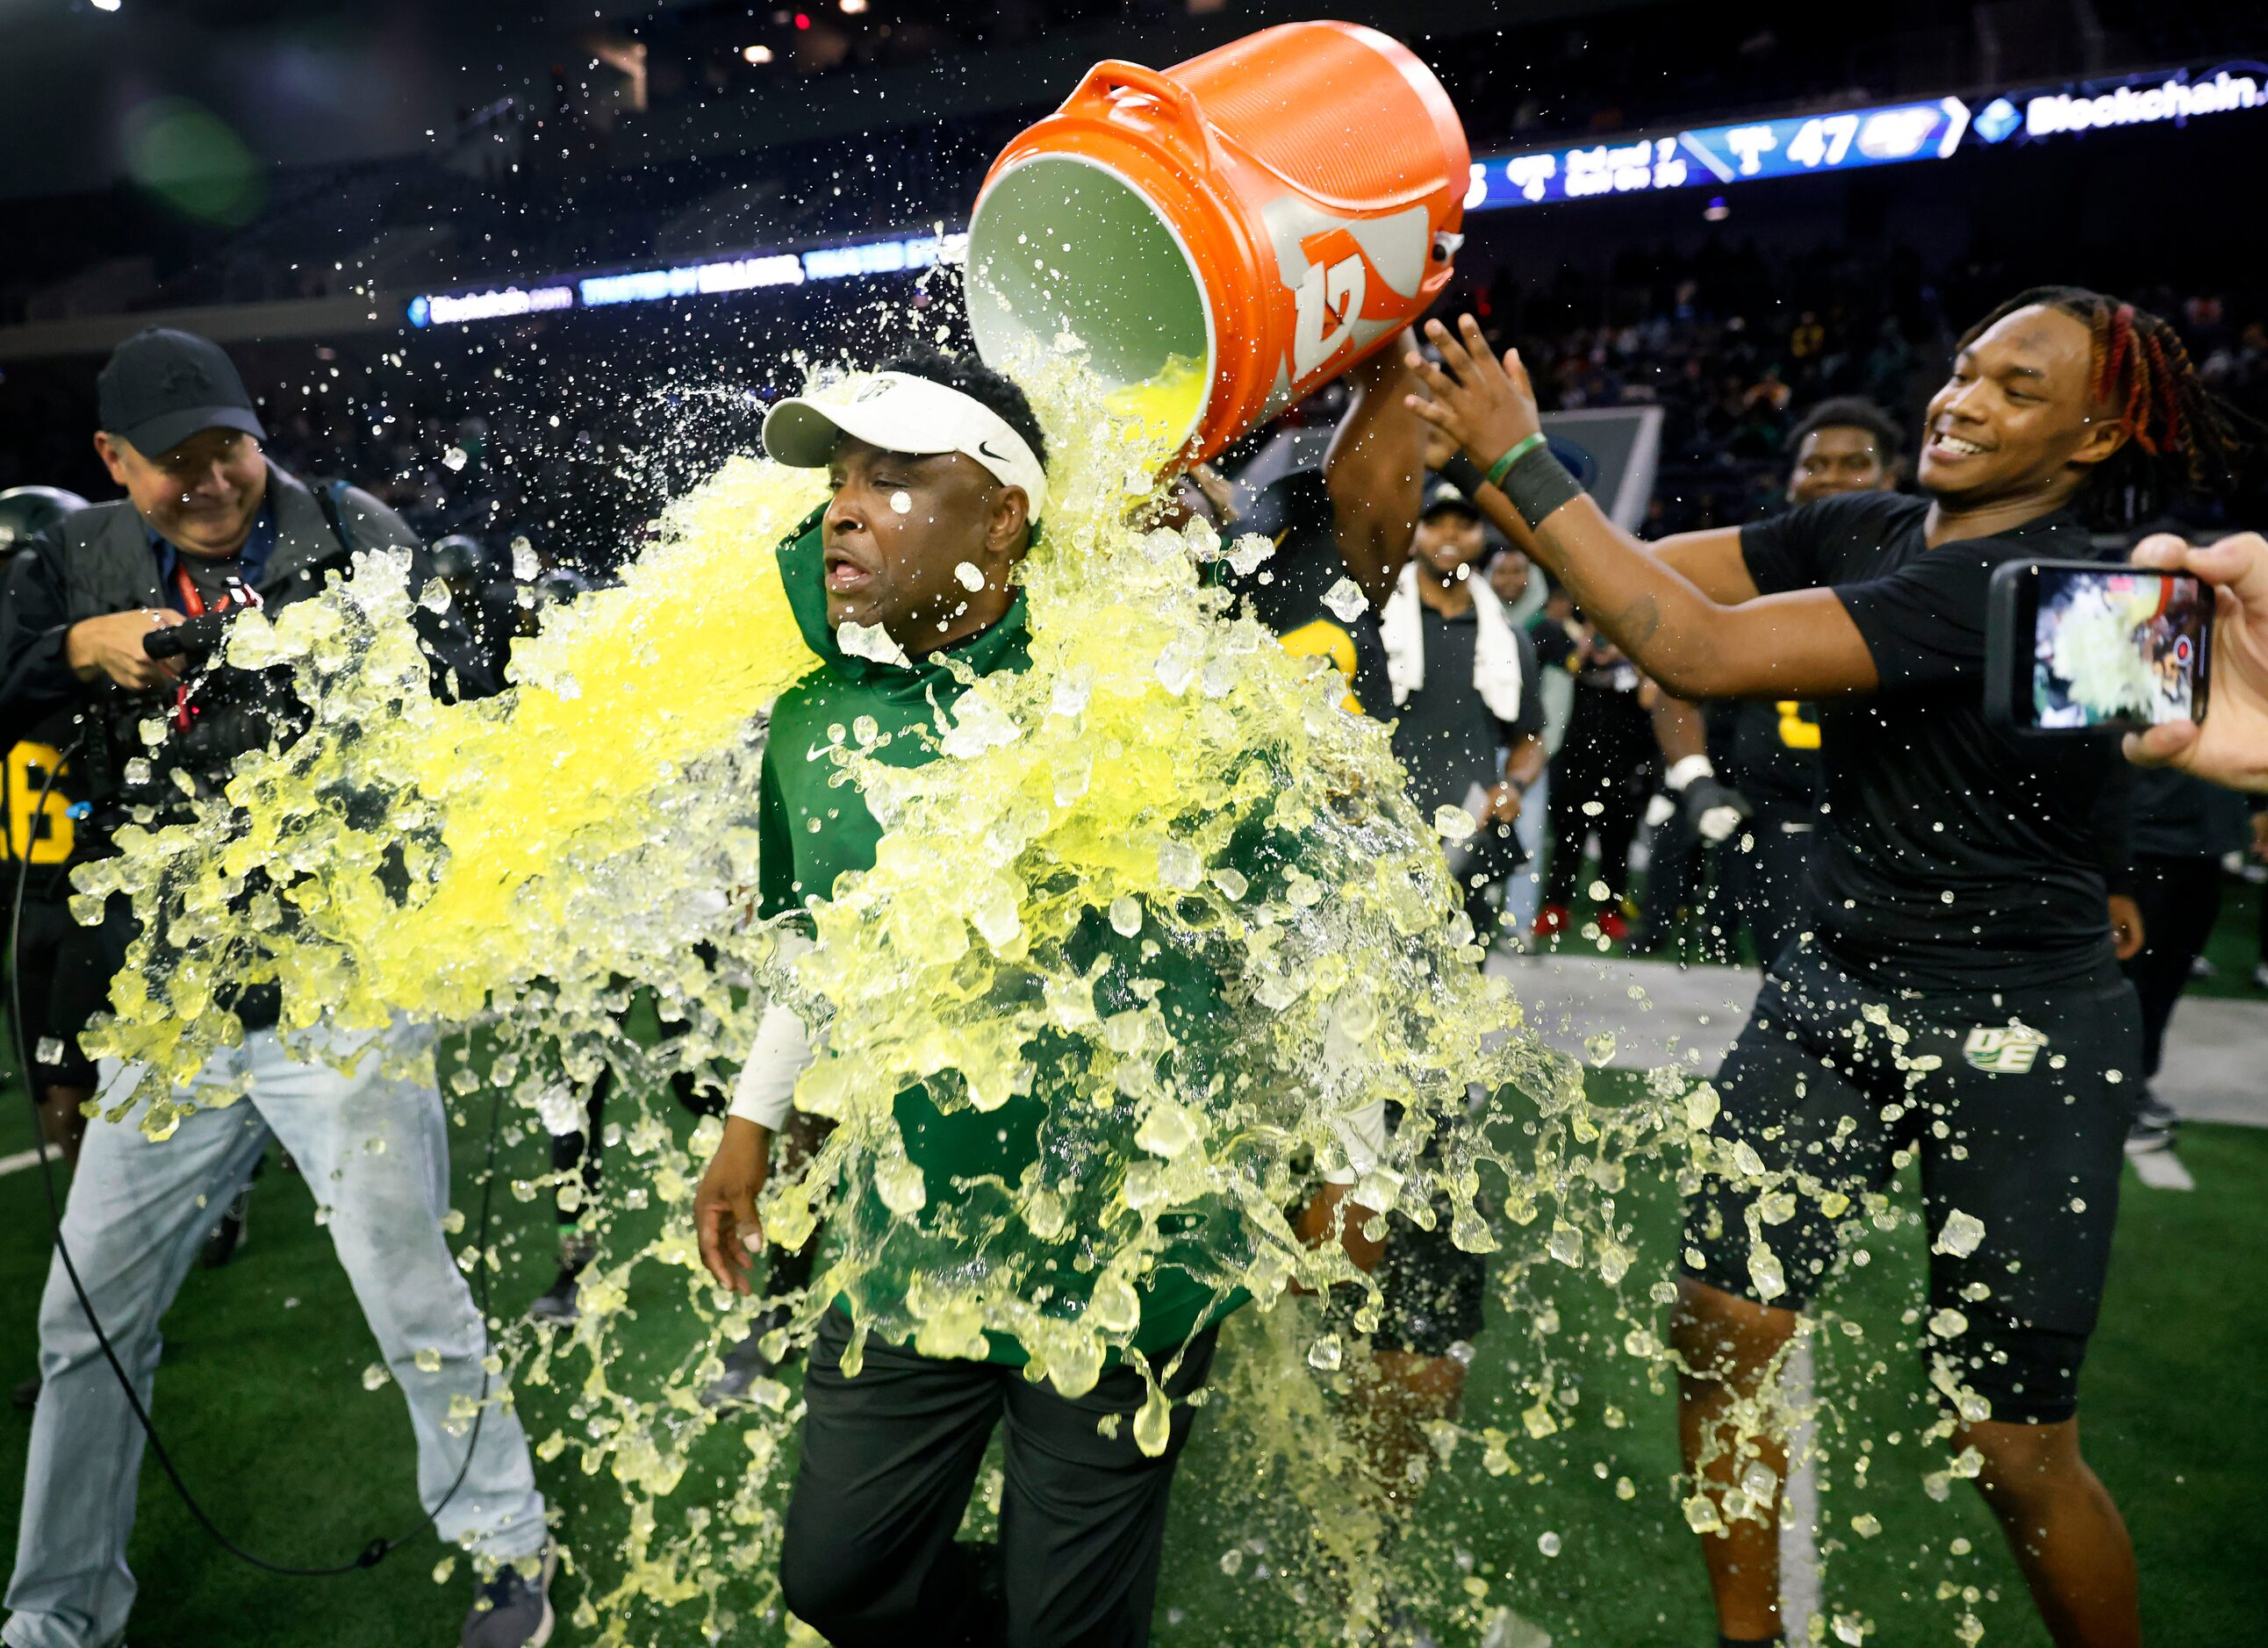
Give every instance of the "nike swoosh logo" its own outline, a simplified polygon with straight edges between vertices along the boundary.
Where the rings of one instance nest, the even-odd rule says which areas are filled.
[[[978,446],[979,452],[997,461],[1005,463],[1010,461],[1006,455],[993,451],[987,441],[980,440]]]

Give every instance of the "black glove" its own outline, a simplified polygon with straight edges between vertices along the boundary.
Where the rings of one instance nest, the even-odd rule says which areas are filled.
[[[1742,794],[1709,773],[1695,776],[1678,795],[1685,821],[1705,842],[1714,845],[1731,837],[1742,820],[1752,815],[1754,808]]]

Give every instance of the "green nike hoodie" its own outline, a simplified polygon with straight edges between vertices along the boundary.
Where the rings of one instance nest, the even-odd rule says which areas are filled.
[[[937,756],[935,706],[948,710],[964,689],[942,661],[949,655],[979,676],[1029,669],[1026,600],[1021,592],[995,626],[907,666],[846,655],[827,618],[819,511],[776,551],[789,602],[805,640],[822,663],[776,703],[760,774],[760,914],[770,919],[831,896],[840,877],[873,868],[881,831],[855,784],[832,783],[842,770],[827,751],[864,717],[875,722],[874,757],[893,767],[918,767]],[[917,1219],[924,1231],[949,1219],[966,1230],[1005,1208],[1010,1188],[1046,1148],[1054,1160],[1093,1149],[1093,1116],[1053,1114],[1045,1040],[1031,1048],[1040,1072],[1031,1092],[989,1112],[939,1109],[919,1084],[898,1093],[894,1106],[909,1160],[921,1169],[931,1196]],[[1133,1343],[1146,1355],[1166,1354],[1249,1299],[1241,1290],[1221,1293],[1173,1262],[1174,1252],[1244,1240],[1236,1212],[1224,1204],[1191,1210],[1178,1219],[1179,1235],[1138,1290],[1143,1312]],[[1072,1263],[1078,1243],[1070,1240],[1043,1260],[1030,1285],[1047,1289],[1046,1313],[1069,1318],[1083,1306],[1095,1272]],[[1216,1004],[1209,977],[1201,968],[1166,968],[1159,1006],[1182,1020],[1209,1014]],[[870,1187],[852,1187],[836,1217],[873,1222],[874,1240],[887,1243],[888,1215]],[[1022,1345],[1005,1334],[987,1333],[991,1362],[1021,1365],[1029,1359]],[[1115,946],[1106,921],[1095,920],[1089,942],[1098,950]]]

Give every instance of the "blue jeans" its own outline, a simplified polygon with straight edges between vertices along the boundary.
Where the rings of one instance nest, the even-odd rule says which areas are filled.
[[[313,1193],[366,1320],[411,1410],[422,1503],[438,1505],[465,1461],[469,1424],[449,1417],[453,1397],[479,1398],[488,1344],[484,1325],[445,1239],[448,1144],[440,1099],[432,1088],[383,1075],[374,1051],[351,1076],[289,1057],[272,1031],[256,1031],[208,1068],[215,1080],[249,1073],[249,1097],[190,1113],[164,1142],[147,1139],[133,1118],[90,1123],[63,1217],[63,1237],[98,1318],[147,1408],[161,1349],[160,1323],[216,1220],[247,1181],[272,1132],[291,1154]],[[33,1418],[16,1557],[0,1638],[11,1648],[97,1648],[123,1632],[136,1589],[126,1561],[144,1438],[58,1259],[52,1261],[40,1315],[41,1390]],[[501,1561],[541,1549],[548,1534],[524,1431],[509,1407],[490,1407],[462,1486],[435,1519],[439,1536]],[[106,1102],[124,1095],[138,1071],[106,1061],[100,1073]],[[215,1477],[201,1486],[221,1496],[223,1513],[242,1491]],[[419,1369],[420,1352],[438,1352],[438,1369]]]

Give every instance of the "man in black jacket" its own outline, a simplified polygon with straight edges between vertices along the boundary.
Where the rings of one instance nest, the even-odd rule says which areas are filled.
[[[239,990],[226,997],[246,1035],[198,1078],[248,1090],[244,1102],[195,1107],[162,1139],[144,1136],[130,1098],[141,1072],[105,1060],[98,1075],[107,1113],[89,1122],[61,1230],[99,1324],[147,1407],[159,1351],[159,1324],[214,1218],[247,1181],[274,1133],[318,1188],[342,1262],[412,1414],[421,1495],[442,1538],[476,1553],[480,1585],[462,1634],[468,1648],[520,1648],[549,1636],[551,1546],[523,1430],[508,1406],[490,1405],[468,1442],[453,1403],[496,1402],[485,1328],[444,1236],[448,1143],[438,1092],[387,1073],[378,1046],[415,1053],[416,1032],[403,1025],[329,1049],[364,1057],[351,1074],[298,1056],[277,1038],[273,990]],[[265,460],[259,417],[228,357],[204,338],[154,328],[122,342],[99,378],[98,451],[127,497],[70,514],[18,555],[0,600],[0,739],[12,739],[57,713],[73,715],[90,794],[92,853],[121,822],[166,823],[225,783],[235,756],[299,731],[291,693],[254,673],[187,660],[213,655],[228,615],[310,597],[357,552],[417,549],[408,527],[374,498],[341,483],[315,492]],[[144,1439],[61,1259],[51,1267],[40,1312],[40,1374],[16,1556],[0,1637],[11,1648],[93,1648],[122,1634],[136,1587],[125,1559]],[[441,685],[477,692],[487,683],[460,627],[420,612],[422,636]],[[114,906],[103,934],[122,961],[129,925]],[[173,629],[195,639],[185,654],[151,643]]]

